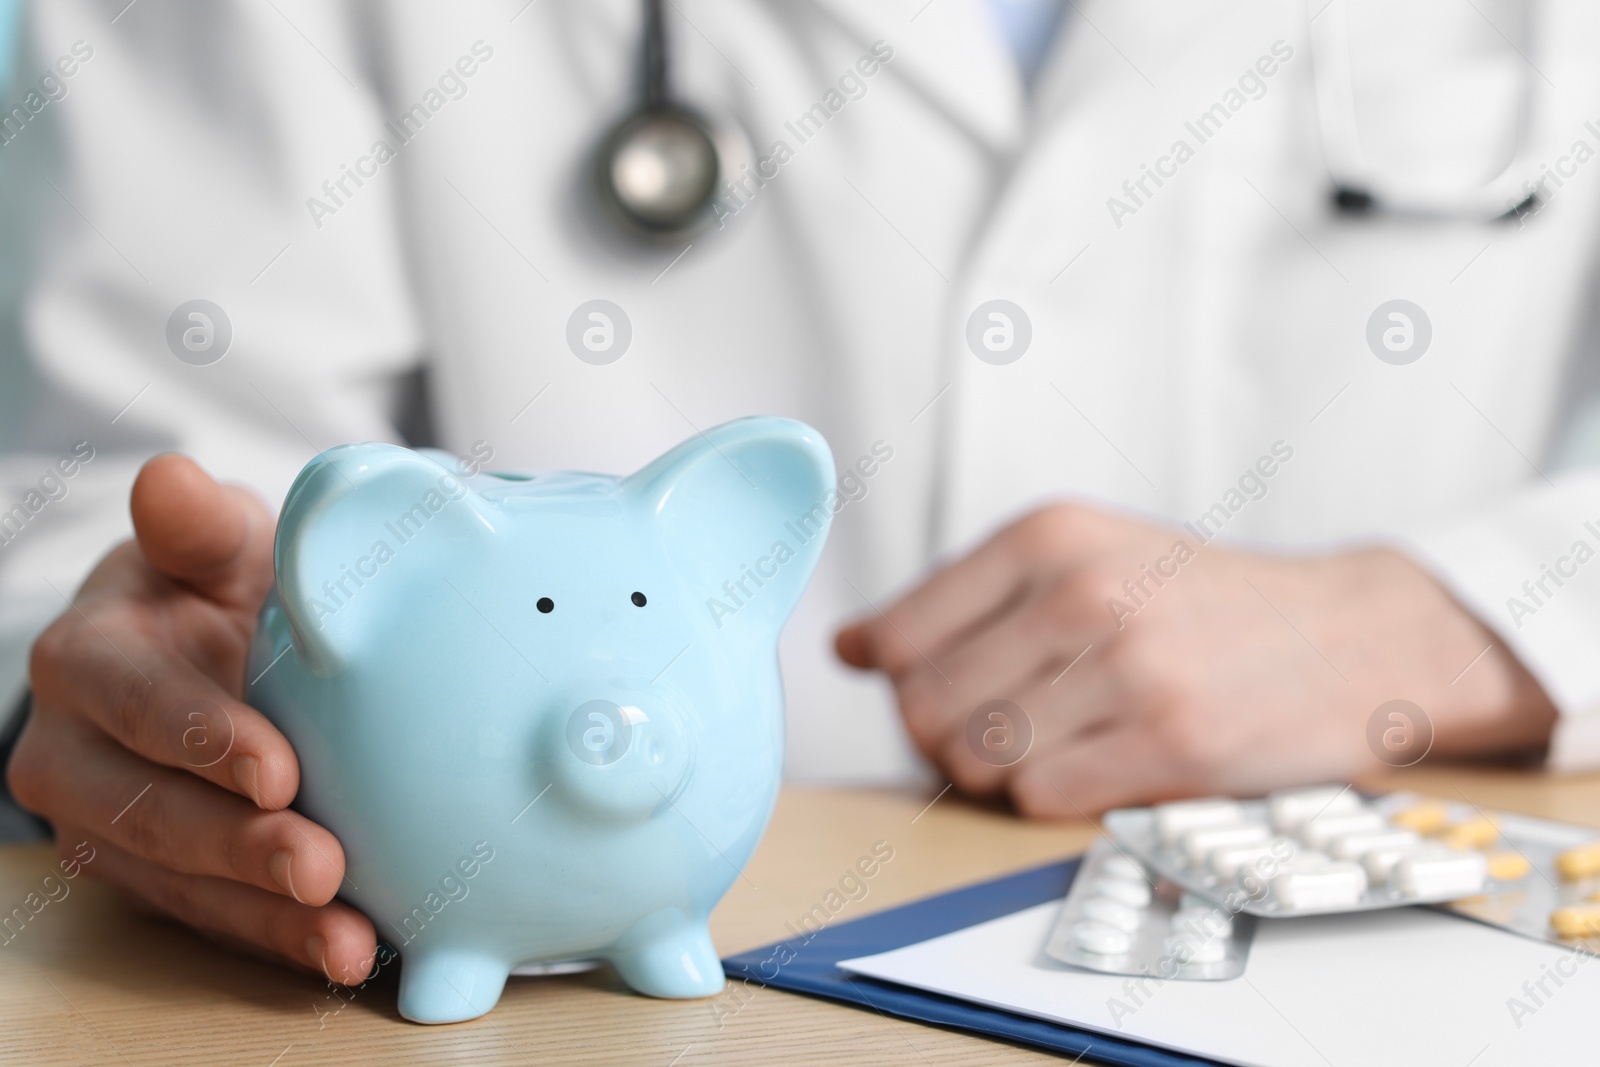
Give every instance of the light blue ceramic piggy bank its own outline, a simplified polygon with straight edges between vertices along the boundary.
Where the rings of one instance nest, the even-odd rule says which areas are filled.
[[[466,475],[449,456],[372,443],[337,447],[312,460],[290,489],[276,534],[276,588],[263,608],[248,667],[249,699],[289,737],[302,763],[297,807],[335,832],[348,856],[344,893],[401,953],[400,1013],[419,1022],[463,1021],[491,1010],[515,966],[573,960],[608,960],[634,990],[667,998],[715,995],[725,979],[707,932],[707,916],[748,860],[770,815],[781,775],[784,729],[776,640],[815,566],[828,529],[835,475],[828,446],[814,429],[788,420],[750,417],[699,434],[626,479],[590,474]]]

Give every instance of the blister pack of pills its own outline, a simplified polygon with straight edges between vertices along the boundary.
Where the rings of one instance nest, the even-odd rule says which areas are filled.
[[[1458,849],[1472,849],[1484,855],[1490,878],[1481,892],[1443,905],[1444,909],[1524,936],[1600,955],[1600,830],[1509,813],[1486,813],[1468,804],[1425,799],[1411,794],[1394,794],[1382,799],[1396,812],[1392,817],[1426,838]]]
[[[1370,801],[1346,785],[1282,791],[1260,800],[1212,798],[1107,812],[1103,823],[1120,846],[1163,878],[1236,914],[1282,917],[1337,913],[1450,901],[1481,894],[1489,882],[1489,860],[1475,842],[1494,827],[1466,821],[1441,826],[1442,838],[1411,825],[1414,803],[1389,796]]]
[[[1256,921],[1251,915],[1234,915],[1163,880],[1101,838],[1086,852],[1046,946],[1046,953],[1058,961],[1101,973],[1151,976],[1159,979],[1216,980],[1235,978],[1243,972]]]

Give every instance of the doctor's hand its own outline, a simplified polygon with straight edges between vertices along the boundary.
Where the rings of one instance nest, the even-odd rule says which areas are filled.
[[[1398,697],[1420,706],[1433,724],[1433,754],[1463,756],[1536,750],[1547,743],[1556,713],[1539,685],[1481,624],[1408,557],[1380,548],[1301,556],[1270,555],[1199,544],[1190,534],[1077,505],[1064,503],[1035,512],[1002,531],[967,557],[939,570],[888,610],[842,630],[835,644],[844,661],[888,674],[912,739],[961,789],[979,795],[1005,792],[1024,814],[1071,818],[1118,806],[1207,793],[1251,794],[1286,785],[1347,779],[1384,767],[1368,741],[1368,722],[1379,705]],[[983,724],[968,733],[974,710],[996,698],[1020,706],[1032,731],[1031,749],[1008,767],[980,757]]]
[[[30,666],[35,707],[7,772],[17,801],[53,823],[63,858],[85,840],[94,851],[82,870],[121,886],[138,901],[236,947],[312,969],[347,985],[365,979],[376,953],[374,929],[364,915],[333,899],[344,875],[344,853],[332,833],[287,808],[299,786],[297,758],[286,738],[258,712],[240,701],[246,653],[260,607],[272,581],[273,519],[262,503],[244,488],[219,485],[187,458],[166,454],[148,462],[133,486],[131,508],[137,538],[110,551],[87,579],[72,605],[37,639]]]

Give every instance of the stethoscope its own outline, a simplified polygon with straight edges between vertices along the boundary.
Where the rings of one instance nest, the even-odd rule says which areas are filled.
[[[594,177],[598,196],[605,209],[625,228],[639,236],[667,239],[690,235],[710,222],[723,164],[713,128],[703,116],[673,100],[669,90],[667,52],[661,0],[644,0],[644,29],[641,50],[642,95],[639,103],[612,128],[597,150],[594,161]]]
[[[1524,214],[1538,201],[1524,183],[1541,175],[1537,161],[1532,158],[1529,132],[1533,125],[1534,95],[1525,57],[1518,107],[1518,129],[1505,168],[1489,180],[1449,181],[1396,171],[1376,164],[1363,151],[1357,122],[1351,43],[1345,0],[1310,0],[1318,11],[1311,20],[1309,33],[1319,127],[1326,165],[1333,179],[1332,202],[1342,213],[1355,214],[1378,212],[1422,218],[1493,219]],[[1526,30],[1531,4],[1522,4]]]

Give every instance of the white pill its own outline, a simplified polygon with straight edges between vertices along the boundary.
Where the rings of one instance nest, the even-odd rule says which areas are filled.
[[[1291,870],[1281,873],[1272,880],[1272,890],[1275,901],[1284,909],[1293,910],[1323,909],[1345,907],[1355,904],[1367,887],[1367,879],[1362,866],[1349,862],[1329,862],[1312,869]]]
[[[1335,838],[1356,833],[1375,833],[1389,828],[1386,820],[1376,811],[1367,810],[1335,815],[1322,815],[1300,826],[1299,836],[1309,846],[1316,849],[1326,849]]]
[[[1237,802],[1227,798],[1209,798],[1158,805],[1154,810],[1156,826],[1163,843],[1170,846],[1175,843],[1182,834],[1201,827],[1233,824],[1238,822],[1241,816],[1241,810]]]
[[[1164,944],[1165,953],[1173,959],[1193,963],[1208,963],[1220,961],[1226,957],[1228,944],[1226,938],[1216,938],[1200,940],[1178,933],[1167,938]]]
[[[1210,827],[1190,830],[1181,837],[1181,849],[1191,864],[1202,865],[1210,854],[1217,849],[1265,842],[1270,835],[1266,825],[1254,823],[1247,823],[1231,826]]]
[[[1084,901],[1080,912],[1085,919],[1096,921],[1130,933],[1136,931],[1141,924],[1145,913],[1141,910],[1102,896],[1093,896]]]
[[[1359,860],[1369,852],[1379,849],[1408,849],[1416,847],[1422,842],[1419,836],[1410,830],[1391,830],[1340,835],[1334,840],[1330,850],[1332,855],[1342,860]]]
[[[1327,786],[1273,793],[1268,796],[1268,808],[1272,824],[1281,833],[1292,832],[1304,822],[1317,816],[1343,814],[1359,810],[1363,800],[1352,788],[1341,786]]]
[[[1479,851],[1457,851],[1441,847],[1416,851],[1399,860],[1394,870],[1393,880],[1404,895],[1415,897],[1444,897],[1451,898],[1474,895],[1481,892],[1488,873],[1487,858]]]
[[[1275,878],[1281,875],[1319,870],[1329,864],[1330,860],[1326,853],[1302,848],[1290,855],[1288,859],[1279,860],[1276,854],[1270,857],[1270,861],[1244,866],[1239,869],[1236,882],[1254,896]]]
[[[1145,882],[1131,882],[1109,878],[1099,878],[1091,886],[1091,895],[1106,898],[1132,908],[1145,908],[1151,903],[1151,887]]]
[[[1106,877],[1128,881],[1135,881],[1142,882],[1146,880],[1144,869],[1136,862],[1120,854],[1114,854],[1104,858],[1100,865],[1100,874]]]
[[[1372,884],[1381,885],[1389,882],[1399,861],[1408,855],[1418,850],[1418,845],[1402,846],[1372,849],[1363,854],[1360,860],[1364,867]]]
[[[1181,908],[1172,915],[1171,926],[1174,931],[1186,932],[1196,937],[1226,939],[1232,935],[1232,920],[1222,909],[1214,907],[1204,908]]]
[[[1275,842],[1266,842],[1245,845],[1217,848],[1210,853],[1207,862],[1208,867],[1217,877],[1230,882],[1235,880],[1242,869],[1252,866],[1260,859],[1275,857],[1274,846]],[[1287,852],[1280,845],[1279,851]]]
[[[1127,933],[1101,923],[1092,921],[1080,921],[1074,925],[1071,936],[1073,944],[1085,951],[1099,955],[1112,956],[1125,954],[1129,949],[1131,941]]]

